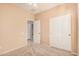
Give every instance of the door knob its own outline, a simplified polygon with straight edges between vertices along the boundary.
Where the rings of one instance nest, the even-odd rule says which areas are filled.
[[[68,34],[68,36],[71,36],[71,34]]]

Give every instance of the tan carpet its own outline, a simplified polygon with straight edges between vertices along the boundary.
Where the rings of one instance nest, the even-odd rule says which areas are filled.
[[[28,42],[28,46],[26,46],[17,50],[1,55],[4,56],[73,56],[70,52],[58,49],[54,48],[51,48],[43,45],[35,44],[31,43],[33,42]]]

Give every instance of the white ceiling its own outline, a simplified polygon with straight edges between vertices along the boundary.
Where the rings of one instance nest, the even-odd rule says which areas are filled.
[[[59,5],[61,5],[61,3],[37,3],[37,8],[36,8],[32,5],[28,3],[19,3],[21,4],[17,4],[17,5],[29,10],[33,13],[35,14],[38,13],[42,12],[55,7]]]

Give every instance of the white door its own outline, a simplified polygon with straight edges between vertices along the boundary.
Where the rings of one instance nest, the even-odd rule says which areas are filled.
[[[60,16],[52,18],[51,18],[49,22],[50,22],[49,25],[49,38],[50,46],[51,46],[62,49],[66,50],[71,51],[71,15],[69,14],[61,16]]]
[[[39,45],[40,41],[40,20],[36,20],[35,22],[34,20],[34,40],[33,38],[34,42],[34,43],[38,43]]]

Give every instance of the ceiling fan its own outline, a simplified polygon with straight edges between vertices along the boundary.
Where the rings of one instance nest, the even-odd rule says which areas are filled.
[[[32,11],[37,11],[39,8],[37,3],[28,3],[28,5]]]
[[[33,7],[36,8],[38,7],[37,3],[28,3],[28,5]]]

